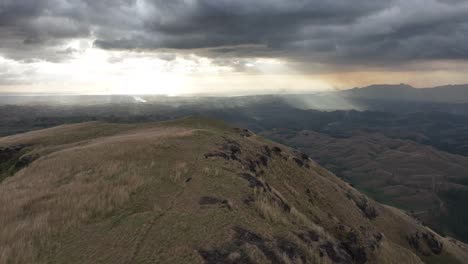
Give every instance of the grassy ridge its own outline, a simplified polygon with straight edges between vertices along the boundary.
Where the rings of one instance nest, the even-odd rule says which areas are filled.
[[[30,144],[28,151],[40,155],[34,162],[0,184],[0,248],[0,262],[11,263],[251,263],[330,263],[334,262],[351,263],[421,263],[422,256],[453,256],[460,259],[468,252],[455,250],[457,244],[439,236],[398,210],[380,205],[343,182],[302,153],[259,137],[249,131],[232,128],[221,122],[200,118],[188,118],[181,120],[141,125],[124,125],[93,123],[64,126],[8,138],[0,138],[0,144]],[[418,241],[418,249],[408,242],[407,237],[414,237],[413,242]]]

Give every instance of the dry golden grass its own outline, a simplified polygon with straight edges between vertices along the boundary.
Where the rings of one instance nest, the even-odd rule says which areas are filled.
[[[286,216],[280,207],[276,204],[271,202],[271,197],[260,189],[256,189],[254,193],[255,201],[255,207],[262,216],[268,221],[272,223],[285,225],[286,226],[291,225]]]
[[[371,262],[386,264],[397,264],[401,263],[414,264],[422,264],[423,262],[418,256],[411,252],[406,250],[402,247],[389,241],[384,240],[380,246],[376,254],[374,259],[371,259]]]
[[[174,183],[178,183],[181,182],[181,176],[187,174],[189,169],[187,163],[185,162],[176,162],[174,173],[170,174],[172,175],[171,179]]]
[[[247,254],[249,258],[252,262],[261,264],[266,263],[270,263],[263,253],[257,246],[249,244],[247,244],[242,247],[242,248]]]
[[[179,128],[168,128],[156,129],[141,129],[130,135],[125,134],[91,140],[83,145],[66,148],[52,153],[39,159],[25,169],[20,171],[13,177],[7,178],[0,186],[0,263],[35,263],[43,253],[41,249],[49,248],[57,235],[77,225],[98,219],[110,214],[128,201],[131,194],[153,179],[144,176],[149,168],[145,165],[148,157],[145,153],[150,147],[148,143],[156,145],[171,137],[181,137],[190,135],[190,130]],[[20,136],[14,140],[24,140],[28,142],[43,138],[51,131],[43,131]],[[176,181],[186,168],[186,163],[178,163],[174,169],[173,177]],[[75,129],[80,125],[65,128]],[[3,139],[2,142],[9,142],[11,139]]]
[[[294,152],[284,146],[281,156],[272,153],[267,166],[258,163],[257,177],[270,187],[253,188],[239,175],[249,169],[238,160],[257,159],[266,145],[273,144],[256,137],[244,138],[223,126],[196,120],[190,126],[190,120],[183,120],[181,127],[176,122],[154,125],[115,125],[92,123],[63,127],[0,139],[0,144],[39,143],[33,147],[40,158],[0,184],[0,263],[81,263],[199,263],[204,262],[197,250],[209,247],[230,250],[227,258],[233,261],[243,256],[238,252],[245,253],[253,263],[270,263],[262,248],[266,246],[286,263],[301,263],[299,258],[288,253],[280,245],[283,240],[289,242],[312,263],[332,263],[321,247],[330,241],[337,249],[352,229],[356,234],[358,244],[366,248],[370,263],[422,263],[405,240],[407,234],[427,230],[401,211],[369,201],[378,210],[379,216],[375,219],[368,219],[356,205],[355,199],[363,195],[314,163],[310,169],[299,166],[292,160]],[[204,158],[205,153],[219,148],[227,137],[238,142],[242,151],[237,160],[228,160],[221,158]],[[233,237],[233,226],[239,226],[260,236],[263,242],[232,242],[229,247],[223,248]],[[454,244],[445,245],[446,252],[462,256],[467,251]],[[375,253],[368,248],[369,242],[375,242],[375,234],[385,233]],[[216,197],[220,202],[200,206],[202,196]],[[309,240],[299,236],[309,231],[318,235],[318,239]]]

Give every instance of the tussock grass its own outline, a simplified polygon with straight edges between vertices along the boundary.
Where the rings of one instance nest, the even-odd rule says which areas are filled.
[[[255,162],[265,145],[274,145],[254,136],[245,138],[223,124],[202,119],[186,119],[153,125],[129,126],[119,132],[112,129],[109,135],[101,131],[106,125],[71,135],[62,135],[55,139],[59,132],[88,129],[91,125],[60,128],[21,136],[22,140],[46,143],[32,146],[41,158],[0,184],[0,263],[87,263],[91,262],[114,263],[201,263],[203,259],[197,250],[206,248],[228,253],[226,258],[235,261],[245,253],[253,263],[269,263],[267,255],[272,252],[286,263],[299,263],[303,253],[311,263],[331,263],[328,254],[321,247],[329,241],[336,250],[353,230],[358,238],[355,243],[365,248],[370,263],[418,263],[422,263],[405,240],[405,235],[425,230],[408,216],[383,206],[378,206],[379,216],[371,220],[366,218],[353,201],[353,196],[359,197],[358,192],[321,168],[299,166],[293,160],[294,151],[282,146],[282,153],[269,156],[268,165],[258,162],[255,176],[266,184],[262,187],[253,188],[239,174],[253,169],[243,166],[248,159]],[[219,147],[227,138],[238,142],[242,151],[236,159],[213,158],[205,159],[204,154]],[[202,207],[199,202],[202,196],[211,196],[229,202],[229,207],[216,204]],[[259,236],[261,241],[249,234],[238,241],[233,232],[233,226],[239,226]],[[378,233],[385,233],[375,252],[368,247]],[[270,252],[263,251],[265,246],[270,248]],[[179,121],[183,127],[174,127]],[[6,141],[21,140],[10,138]]]
[[[0,186],[0,259],[0,263],[35,263],[46,254],[42,251],[47,248],[53,248],[53,241],[61,234],[78,225],[100,221],[111,215],[117,209],[122,207],[139,188],[148,184],[152,179],[147,172],[151,167],[146,166],[148,158],[145,152],[140,150],[147,148],[147,141],[160,140],[168,136],[173,137],[188,135],[186,130],[164,129],[160,131],[151,131],[143,130],[138,133],[130,135],[120,135],[100,140],[93,140],[83,145],[68,147],[62,150],[58,150],[38,160],[25,169],[19,172],[13,177],[6,179]],[[169,176],[175,181],[179,181],[182,174],[187,172],[187,163],[176,163]],[[60,139],[60,143],[67,140]]]
[[[271,195],[266,192],[260,188],[254,188],[254,199],[255,199],[254,203],[255,207],[263,218],[272,223],[285,225],[286,226],[290,226],[291,224],[287,218],[284,212],[277,204],[273,203]]]
[[[172,172],[171,175],[171,179],[174,183],[178,183],[181,182],[181,178],[182,176],[187,174],[189,170],[188,166],[186,162],[176,162],[176,163],[173,174]]]
[[[263,253],[257,246],[249,244],[245,244],[242,248],[245,253],[246,251],[246,253],[251,261],[255,263],[270,263]]]
[[[50,168],[59,173],[52,175],[52,173],[33,168],[36,173],[33,177],[26,177],[21,181],[12,181],[1,187],[0,198],[0,226],[3,226],[0,230],[0,263],[33,263],[40,255],[39,249],[48,247],[56,234],[84,222],[92,221],[110,214],[125,203],[133,192],[145,183],[145,179],[136,174],[130,173],[114,174],[124,165],[118,162],[111,162],[102,166],[100,171],[91,173],[78,172],[74,175],[62,170],[61,163],[51,160],[54,164],[48,164]],[[60,185],[56,184],[61,180],[58,175],[74,178]],[[17,177],[25,176],[21,174]]]
[[[311,221],[307,216],[300,212],[297,208],[293,207],[292,206],[289,212],[287,212],[276,203],[274,202],[272,197],[270,193],[266,192],[263,189],[257,188],[254,191],[255,207],[262,217],[268,221],[272,223],[278,224],[289,227],[301,227],[315,232],[322,238],[327,241],[335,241],[335,239],[320,226]],[[275,190],[272,191],[278,194],[280,193]],[[286,200],[283,196],[282,200]]]

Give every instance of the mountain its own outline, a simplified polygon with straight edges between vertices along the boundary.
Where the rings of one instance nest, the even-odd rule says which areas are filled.
[[[341,95],[348,98],[355,98],[379,100],[395,100],[404,101],[427,102],[450,103],[468,103],[468,84],[462,85],[449,85],[430,88],[415,88],[409,85],[403,84],[397,85],[373,85],[361,88],[356,88],[340,92]]]
[[[149,103],[150,99],[145,97],[148,103],[127,105],[117,104],[86,106],[0,106],[0,136],[68,123],[98,120],[109,122],[130,123],[155,122],[193,115],[207,116],[225,121],[240,127],[246,127],[266,137],[302,150],[330,170],[373,198],[383,203],[399,207],[417,214],[413,215],[442,234],[454,237],[463,241],[468,242],[468,215],[464,210],[468,197],[466,156],[468,156],[468,116],[439,112],[397,113],[365,111],[322,111],[298,109],[274,96],[250,97],[230,102],[226,99],[207,100],[202,108],[188,99],[184,104],[177,99],[169,97],[167,104]],[[311,136],[303,136],[306,132]],[[169,105],[176,102],[177,106]],[[349,155],[353,149],[353,155]]]
[[[419,90],[410,86],[405,84],[393,85],[388,85],[384,84],[380,85],[376,84],[377,85],[373,85],[361,88],[354,88],[349,90],[345,90],[340,92],[347,97],[353,97],[375,99],[398,100],[404,99],[409,100],[415,99],[420,92]]]
[[[303,153],[265,139],[245,129],[233,128],[221,122],[202,118],[187,118],[163,123],[131,124],[117,124],[94,122],[68,125],[0,138],[0,176],[0,263],[424,263],[464,263],[468,258],[468,246],[454,239],[442,237],[403,211],[373,201],[320,166]]]
[[[279,109],[333,111],[342,110],[377,111],[403,114],[423,112],[442,112],[468,116],[468,85],[453,85],[430,88],[414,88],[408,85],[400,85],[375,85],[336,92],[326,92],[306,94],[282,94],[226,97],[188,96],[173,97],[154,95],[61,95],[40,96],[14,95],[5,96],[0,94],[0,135],[5,135],[4,130],[9,134],[26,130],[6,127],[16,122],[16,125],[36,123],[40,127],[57,125],[68,119],[74,122],[95,120],[102,117],[119,119],[142,118],[161,116],[173,115],[182,116],[194,113],[213,112],[229,110],[233,112],[242,109],[265,112],[275,108]],[[160,117],[158,121],[166,119]]]

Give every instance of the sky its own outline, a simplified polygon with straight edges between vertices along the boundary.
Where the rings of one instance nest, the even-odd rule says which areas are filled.
[[[364,86],[377,83],[407,83],[417,87],[468,83],[468,0],[218,0],[0,0],[0,93],[122,94],[162,94],[169,95],[202,94],[230,95],[326,91]]]

